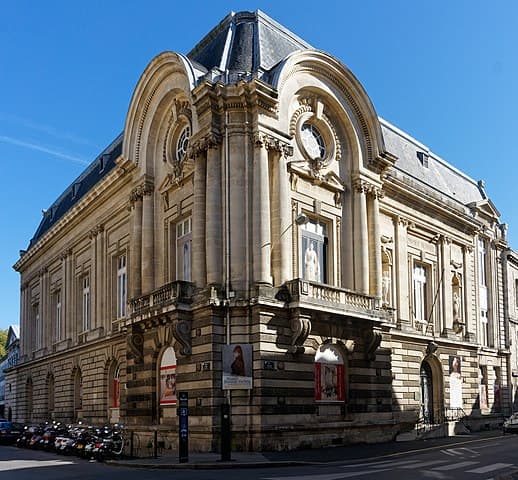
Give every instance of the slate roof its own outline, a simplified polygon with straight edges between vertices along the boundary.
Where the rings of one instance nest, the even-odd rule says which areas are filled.
[[[234,82],[238,79],[254,76],[268,82],[277,65],[290,54],[299,50],[312,49],[309,44],[259,10],[252,12],[231,12],[198,43],[187,55],[200,77],[210,76],[212,80]],[[387,150],[399,157],[392,170],[394,174],[402,177],[422,190],[453,206],[467,210],[467,205],[487,198],[482,186],[431,152],[422,144],[382,119],[380,120]],[[108,174],[115,166],[114,160],[121,154],[123,135],[122,133],[92,163],[47,210],[36,232],[29,245],[31,247],[98,182]],[[422,159],[427,159],[427,167]]]
[[[121,133],[108,147],[104,149],[86,169],[58,198],[43,214],[43,217],[34,235],[29,244],[30,248],[78,202],[85,195],[115,167],[115,159],[122,153],[122,146],[123,134]]]
[[[236,77],[250,75],[254,75],[268,81],[268,72],[276,65],[294,51],[312,48],[309,44],[263,13],[258,10],[253,12],[231,12],[195,46],[187,56],[192,61],[202,65],[209,71],[216,70],[222,73],[228,71],[229,75],[226,79],[222,74],[221,81],[235,81]]]
[[[474,180],[432,152],[424,145],[386,121],[380,118],[381,127],[387,150],[394,154],[398,157],[392,173],[401,176],[408,183],[412,183],[425,190],[430,195],[457,208],[481,201],[487,198],[481,183]]]

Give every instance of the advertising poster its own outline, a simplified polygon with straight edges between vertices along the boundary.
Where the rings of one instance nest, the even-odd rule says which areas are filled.
[[[315,400],[321,402],[345,402],[345,371],[343,361],[338,352],[332,347],[328,347],[317,352],[315,364]]]
[[[463,408],[462,380],[461,367],[461,357],[455,355],[449,357],[449,372],[450,394],[450,408]]]
[[[237,389],[252,389],[253,380],[252,375],[252,346],[249,344],[232,344],[223,346],[223,372],[222,387],[224,390]]]
[[[168,347],[165,351],[162,358],[160,369],[160,406],[176,406],[177,402],[176,391],[176,356],[172,347]]]
[[[177,401],[176,396],[176,366],[163,366],[160,370],[160,405],[176,405]]]

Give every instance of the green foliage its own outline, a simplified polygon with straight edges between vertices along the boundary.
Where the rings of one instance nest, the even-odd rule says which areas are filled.
[[[1,330],[0,328],[0,358],[2,358],[6,353],[6,347],[8,331],[7,329],[5,330]]]

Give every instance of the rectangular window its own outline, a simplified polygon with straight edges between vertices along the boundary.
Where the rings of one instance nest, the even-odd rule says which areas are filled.
[[[481,334],[480,343],[484,346],[490,346],[489,338],[489,324],[488,320],[487,311],[483,309],[480,312],[480,322]]]
[[[33,304],[33,310],[34,332],[34,349],[38,351],[41,347],[41,321],[40,314],[39,303]]]
[[[55,323],[55,341],[59,342],[62,337],[62,311],[61,294],[61,290],[57,290],[54,295],[55,320],[54,325]]]
[[[478,246],[479,268],[479,284],[482,286],[487,286],[486,265],[486,252],[485,243],[483,240],[479,240]]]
[[[176,257],[177,261],[176,266],[176,280],[191,281],[192,240],[192,226],[191,217],[177,223],[176,230]]]
[[[90,314],[91,316],[90,307],[90,280],[88,275],[85,275],[82,280],[82,323],[83,331],[87,331],[90,327]]]
[[[126,259],[126,255],[120,255],[117,260],[117,318],[126,318],[127,289],[127,282]]]
[[[327,225],[317,220],[309,220],[302,228],[301,256],[302,276],[303,280],[313,281],[321,283],[328,283],[328,246]]]
[[[423,265],[415,264],[413,270],[413,307],[415,320],[419,323],[428,323],[427,300],[427,268]]]

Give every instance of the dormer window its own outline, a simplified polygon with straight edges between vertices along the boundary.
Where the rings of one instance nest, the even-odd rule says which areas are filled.
[[[109,159],[109,154],[104,154],[100,157],[99,162],[99,173],[102,173],[104,170],[106,166]]]
[[[79,183],[74,183],[72,187],[72,198],[75,198],[77,195],[79,191],[80,185],[82,185],[78,182]]]
[[[421,151],[417,151],[417,156],[423,167],[428,168],[429,164],[429,154],[426,152]]]

